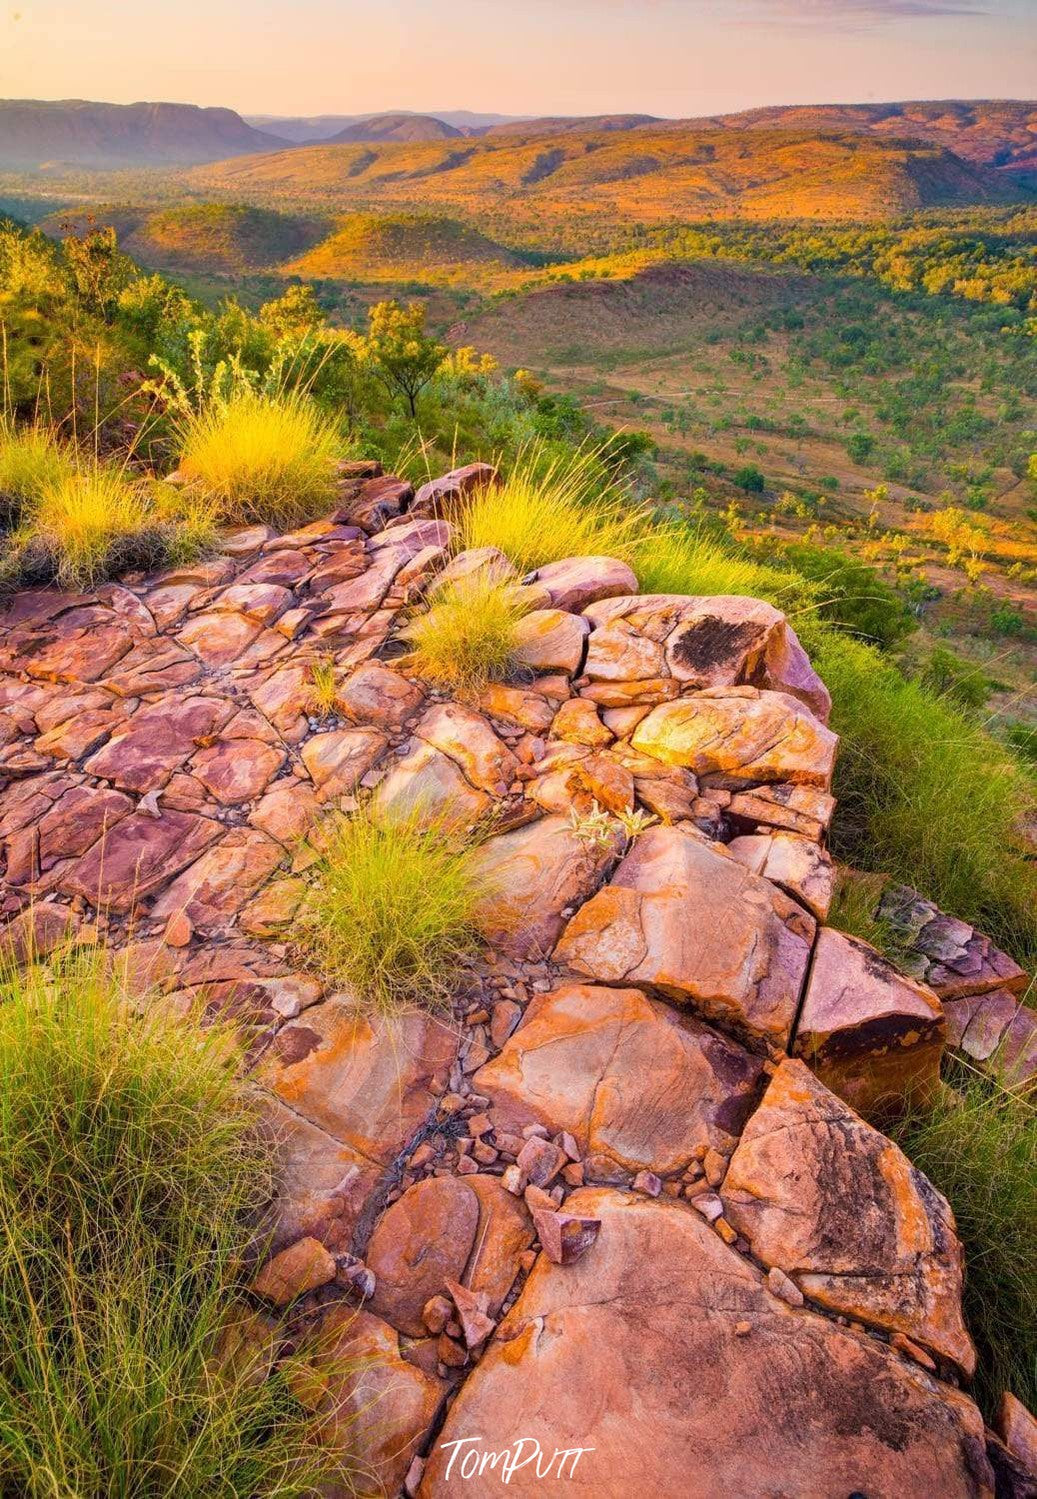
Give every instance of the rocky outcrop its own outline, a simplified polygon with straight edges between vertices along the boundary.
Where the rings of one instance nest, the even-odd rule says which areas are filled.
[[[582,1494],[963,1496],[993,1493],[981,1418],[963,1390],[974,1359],[960,1303],[960,1250],[948,1204],[874,1125],[886,1107],[934,1086],[945,1038],[973,1058],[1037,1066],[1033,1015],[1019,1003],[1020,971],[981,936],[908,893],[899,907],[919,964],[907,974],[830,926],[833,735],[826,694],[783,615],[759,600],[639,597],[630,567],[609,557],[563,559],[514,582],[527,603],[517,676],[458,702],[409,674],[400,634],[410,612],[441,576],[515,573],[493,549],[451,556],[451,514],[493,471],[475,464],[418,489],[367,464],[343,466],[337,514],[282,537],[259,525],[228,536],[213,559],[79,596],[29,590],[0,608],[0,954],[20,961],[74,938],[120,948],[133,988],[174,1008],[233,1017],[265,1101],[280,1176],[273,1245],[252,1292],[301,1345],[310,1336],[340,1355],[297,1392],[326,1418],[329,1440],[360,1444],[376,1491],[433,1496],[491,1491],[503,1458],[469,1488],[471,1439],[492,1454],[528,1437]],[[375,1017],[307,964],[293,937],[325,816],[366,804],[377,817],[423,811],[477,830],[484,953],[456,973],[452,1013]],[[1002,1473],[1024,1471],[1027,1421],[1012,1411],[994,1451]],[[316,661],[335,673],[334,704],[315,704]],[[514,1492],[540,1492],[533,1458],[510,1474]]]

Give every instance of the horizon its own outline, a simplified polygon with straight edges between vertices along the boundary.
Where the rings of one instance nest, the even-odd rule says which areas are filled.
[[[449,109],[527,117],[641,113],[675,119],[793,105],[1031,99],[1037,74],[1037,33],[1031,0],[640,0],[529,0],[518,23],[470,0],[435,6],[428,0],[397,0],[373,14],[360,0],[298,0],[291,10],[274,0],[184,0],[158,48],[147,28],[127,28],[120,0],[84,0],[71,12],[64,0],[35,0],[31,10],[10,9],[0,23],[0,96],[13,99],[191,103],[256,116],[368,115],[387,112],[382,99],[405,97],[399,111],[434,115],[446,94],[458,100]],[[578,77],[570,66],[573,55],[581,57]]]

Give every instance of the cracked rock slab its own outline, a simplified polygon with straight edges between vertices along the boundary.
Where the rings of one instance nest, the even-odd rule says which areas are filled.
[[[669,763],[689,769],[697,775],[722,774],[735,785],[759,782],[785,782],[827,789],[831,782],[838,739],[802,703],[788,694],[746,687],[706,690],[655,707],[637,726],[631,739],[635,749]]]
[[[554,957],[582,975],[610,984],[635,983],[692,1007],[705,1018],[756,1042],[785,1048],[795,1017],[815,931],[814,919],[773,884],[752,873],[688,825],[652,827],[640,835],[607,884],[568,922]]]
[[[602,1221],[597,1240],[575,1264],[557,1267],[541,1255],[519,1298],[459,1394],[433,1447],[420,1491],[423,1499],[448,1499],[491,1490],[466,1481],[456,1460],[447,1477],[452,1442],[479,1436],[479,1451],[502,1450],[523,1437],[540,1443],[547,1463],[558,1450],[586,1448],[564,1490],[583,1499],[630,1499],[649,1494],[709,1499],[722,1495],[762,1499],[843,1499],[857,1493],[880,1499],[988,1499],[994,1490],[981,1417],[974,1404],[879,1343],[807,1310],[794,1310],[768,1292],[759,1271],[735,1252],[688,1205],[600,1189],[578,1191],[567,1199],[566,1211]],[[533,1462],[512,1472],[508,1492],[531,1498],[546,1491]]]
[[[928,987],[902,976],[889,961],[867,943],[831,928],[823,928],[818,934],[813,963],[796,1032],[795,1049],[827,1085],[869,1119],[914,1101],[924,1103],[937,1090],[946,1026],[940,1002]]]
[[[569,985],[532,1000],[523,1021],[498,1055],[475,1075],[474,1087],[492,1101],[494,1125],[515,1134],[535,1122],[572,1135],[582,1155],[602,1153],[633,1173],[644,1168],[663,1175],[683,1169],[710,1149],[729,1155],[757,1097],[763,1064],[740,1046],[637,989],[617,989],[587,985]]]
[[[908,1336],[972,1377],[976,1355],[961,1313],[963,1256],[950,1206],[894,1143],[867,1124],[795,1058],[782,1062],[737,1144],[721,1191],[726,1219],[749,1240],[756,1258],[793,1276],[802,1292],[830,1311]]]

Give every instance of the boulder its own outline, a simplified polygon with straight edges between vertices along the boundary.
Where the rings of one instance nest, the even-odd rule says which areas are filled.
[[[460,768],[473,787],[490,794],[500,796],[505,794],[514,776],[518,761],[512,752],[497,735],[482,715],[458,703],[436,703],[427,710],[415,727],[415,735],[452,759]]]
[[[828,927],[818,933],[813,962],[795,1037],[795,1053],[804,1058],[823,1081],[869,1120],[890,1112],[931,1098],[937,1088],[946,1027],[940,1002],[927,987],[901,975],[892,964],[867,943]]]
[[[828,853],[812,840],[790,832],[737,836],[726,845],[729,854],[751,870],[775,883],[802,902],[821,923],[827,918],[834,893],[834,865]]]
[[[265,1263],[253,1282],[252,1289],[255,1294],[279,1307],[287,1305],[299,1297],[334,1280],[336,1272],[335,1260],[322,1243],[310,1237],[304,1237],[278,1253]]]
[[[544,1124],[552,1133],[569,1132],[581,1155],[606,1155],[632,1173],[645,1168],[664,1175],[684,1169],[710,1149],[729,1155],[758,1095],[762,1064],[738,1045],[637,990],[571,984],[533,999],[521,1024],[497,1056],[475,1074],[474,1086],[492,1102],[494,1127],[518,1135],[528,1124]]]
[[[380,757],[387,745],[387,737],[375,728],[354,728],[314,734],[301,748],[301,758],[317,789],[318,801],[325,801],[352,793],[361,779]]]
[[[432,822],[441,821],[461,826],[473,825],[492,805],[491,797],[471,785],[454,759],[426,742],[418,740],[414,749],[394,763],[374,792],[371,807],[374,816],[401,818],[419,817]]]
[[[878,908],[878,916],[893,928],[899,942],[911,956],[913,973],[930,987],[940,999],[968,997],[1000,989],[1021,994],[1028,986],[1028,975],[1009,955],[997,949],[991,940],[967,923],[944,913],[909,887],[895,885],[884,892]]]
[[[689,1205],[604,1189],[577,1190],[566,1201],[566,1214],[602,1223],[596,1240],[576,1262],[560,1266],[541,1255],[515,1305],[458,1395],[431,1450],[420,1492],[427,1499],[489,1491],[487,1478],[473,1488],[470,1453],[502,1452],[525,1440],[509,1476],[509,1492],[530,1498],[543,1492],[549,1463],[556,1479],[561,1452],[572,1492],[629,1499],[642,1493],[712,1499],[719,1495],[841,1499],[861,1493],[879,1499],[989,1499],[994,1489],[979,1411],[963,1394],[938,1382],[886,1346],[805,1309],[796,1311],[768,1292],[757,1269],[731,1249]]]
[[[1037,1481],[1037,1419],[1011,1392],[1007,1391],[1002,1395],[995,1424],[998,1432],[1011,1453],[1019,1460],[1030,1475]]]
[[[870,1126],[818,1080],[802,1062],[789,1058],[778,1068],[761,1103],[742,1133],[721,1189],[726,1219],[750,1241],[755,1258],[792,1276],[802,1293],[829,1311],[908,1336],[970,1377],[975,1369],[975,1352],[961,1313],[963,1257],[950,1206],[892,1142]]]
[[[338,690],[338,706],[345,715],[357,722],[368,724],[389,732],[396,731],[421,707],[425,697],[420,689],[399,672],[393,671],[375,662],[368,662],[351,674]]]
[[[796,1013],[815,929],[813,918],[781,891],[747,869],[686,824],[651,827],[641,834],[606,886],[571,919],[556,949],[555,958],[579,973],[608,984],[633,983],[693,1007],[699,1014],[754,1042],[785,1048]]]
[[[692,770],[697,775],[722,774],[735,784],[780,781],[827,789],[831,782],[838,739],[797,700],[783,693],[736,687],[703,691],[675,701],[660,704],[639,723],[632,737],[633,747],[660,760]]]
[[[583,660],[584,644],[588,629],[587,623],[579,616],[560,609],[545,609],[532,611],[520,618],[515,629],[515,660],[518,665],[531,671],[542,672],[560,671],[573,676],[579,672]]]
[[[579,836],[567,818],[560,815],[547,817],[485,841],[475,859],[476,874],[491,887],[480,908],[479,923],[487,939],[513,956],[528,958],[548,955],[561,933],[568,913],[583,902],[600,883],[620,849],[621,836],[618,832],[606,846]]]
[[[1019,996],[1006,990],[994,990],[977,995],[942,1001],[947,1025],[947,1044],[959,1051],[1007,1086],[1016,1089],[1030,1089],[1037,1081],[1037,1014],[1025,1005]]]
[[[418,515],[452,516],[460,507],[465,497],[491,485],[499,483],[498,471],[492,465],[477,462],[454,469],[437,479],[428,481],[418,489],[411,510]]]
[[[579,612],[596,601],[635,591],[638,584],[631,568],[619,559],[601,556],[569,558],[541,566],[524,581],[545,592],[552,608]]]

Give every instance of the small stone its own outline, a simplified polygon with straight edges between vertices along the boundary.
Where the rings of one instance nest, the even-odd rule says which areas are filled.
[[[778,1298],[793,1307],[802,1307],[805,1299],[802,1293],[792,1280],[779,1267],[773,1267],[768,1272],[767,1281],[769,1290]]]
[[[894,1332],[890,1338],[890,1344],[895,1348],[932,1373],[936,1373],[937,1367],[935,1362],[926,1351],[904,1334],[899,1332]]]
[[[499,1050],[513,1033],[522,1015],[520,1006],[509,1000],[502,999],[493,1005],[490,1022],[490,1038],[495,1048]]]
[[[716,1193],[710,1190],[702,1190],[691,1196],[686,1192],[692,1207],[710,1223],[714,1223],[722,1217],[724,1209],[722,1201]]]
[[[193,926],[185,911],[179,911],[170,916],[165,926],[163,939],[166,945],[175,948],[182,948],[188,946],[193,934]]]
[[[711,1147],[706,1153],[703,1163],[706,1179],[710,1186],[715,1188],[720,1186],[726,1173],[728,1163],[726,1158],[720,1153]]]
[[[483,1293],[475,1293],[454,1280],[447,1279],[446,1288],[454,1302],[460,1322],[466,1346],[470,1351],[485,1342],[496,1326],[495,1322],[487,1315],[488,1297]]]
[[[285,1306],[299,1297],[326,1284],[335,1278],[337,1270],[336,1262],[324,1245],[310,1236],[298,1240],[268,1261],[255,1278],[252,1289],[258,1295],[277,1306]]]
[[[415,1499],[418,1494],[425,1467],[425,1460],[419,1456],[415,1456],[412,1460],[404,1481],[404,1491],[409,1499]]]
[[[517,1164],[507,1166],[502,1175],[501,1181],[504,1188],[510,1193],[516,1196],[522,1196],[525,1184],[523,1173]]]
[[[493,1127],[492,1121],[489,1115],[483,1111],[470,1117],[468,1121],[468,1132],[471,1137],[478,1138],[491,1132]]]
[[[737,1233],[722,1215],[714,1223],[714,1228],[727,1245],[733,1245],[736,1241],[738,1237]]]
[[[651,1197],[658,1197],[662,1189],[662,1182],[658,1175],[649,1171],[642,1170],[635,1175],[633,1183],[634,1190],[641,1192]]]
[[[536,1208],[550,1210],[556,1205],[551,1195],[535,1185],[530,1185],[525,1188],[524,1197],[525,1203],[532,1213]]]
[[[733,1330],[736,1337],[741,1337],[748,1336],[752,1330],[752,1323],[743,1320],[736,1323]]]
[[[537,1136],[533,1136],[527,1140],[517,1158],[517,1165],[524,1173],[528,1181],[538,1187],[547,1187],[555,1178],[566,1163],[565,1154],[559,1147]]]
[[[450,1368],[461,1368],[468,1362],[467,1350],[445,1332],[439,1336],[437,1343],[437,1355],[441,1363]]]
[[[596,1242],[601,1226],[601,1220],[596,1218],[583,1218],[553,1210],[539,1209],[532,1213],[543,1250],[549,1260],[560,1265],[569,1265],[582,1256]]]
[[[447,1297],[441,1294],[437,1294],[430,1298],[425,1304],[422,1311],[422,1320],[425,1327],[431,1335],[436,1336],[443,1332],[452,1315],[452,1306]]]

